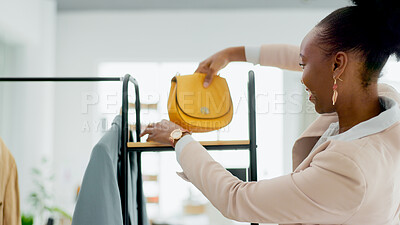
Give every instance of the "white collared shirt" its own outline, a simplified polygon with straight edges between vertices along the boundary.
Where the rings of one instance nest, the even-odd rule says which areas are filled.
[[[178,141],[175,146],[176,157],[178,162],[180,163],[179,160],[180,153],[181,153],[184,147],[188,144],[193,141],[195,141],[195,140],[192,136],[188,134],[189,135],[186,135],[179,140]]]
[[[339,122],[332,123],[329,127],[320,138],[313,148],[311,152],[313,151],[326,141],[331,140],[336,140],[349,141],[357,139],[380,132],[388,128],[398,121],[400,120],[400,109],[397,103],[392,99],[384,96],[380,96],[379,101],[382,106],[385,110],[377,116],[370,119],[362,122],[356,125],[350,129],[344,132],[339,134]]]
[[[245,46],[245,53],[246,61],[252,63],[256,65],[260,63],[260,59],[261,47],[259,46]]]

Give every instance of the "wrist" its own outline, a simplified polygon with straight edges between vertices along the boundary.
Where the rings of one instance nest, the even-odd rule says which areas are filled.
[[[183,137],[188,134],[191,134],[191,132],[187,130],[179,128],[178,128],[174,130],[170,133],[170,135],[169,139],[172,146],[175,147],[176,143]]]
[[[240,46],[236,47],[231,47],[226,49],[227,58],[229,62],[236,61],[246,61],[245,51],[245,47],[243,46]]]

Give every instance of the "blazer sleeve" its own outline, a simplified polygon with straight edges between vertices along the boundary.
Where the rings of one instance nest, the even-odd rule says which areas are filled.
[[[180,156],[180,164],[188,180],[196,186],[225,217],[235,220],[245,222],[268,223],[278,223],[282,224],[293,223],[341,224],[348,220],[359,208],[363,200],[366,186],[363,174],[355,162],[343,154],[326,150],[316,155],[308,168],[299,172],[271,179],[262,180],[257,182],[242,182],[227,171],[220,164],[213,160],[203,146],[195,141],[186,145]]]
[[[19,189],[18,182],[18,177],[17,168],[14,160],[12,157],[12,167],[10,168],[10,172],[7,184],[5,191],[4,210],[4,224],[10,224],[19,225],[21,224],[20,209]]]
[[[300,49],[298,46],[283,44],[269,44],[267,45],[262,45],[260,51],[260,60],[259,58],[260,65],[267,66],[271,66],[294,71],[303,71],[299,65],[300,53]]]
[[[17,166],[14,158],[9,150],[1,138],[0,139],[0,172],[1,170],[0,179],[0,193],[3,199],[0,199],[0,209],[3,210],[0,214],[0,224],[7,224],[19,225],[21,224],[20,207],[19,187],[18,182],[18,177]]]

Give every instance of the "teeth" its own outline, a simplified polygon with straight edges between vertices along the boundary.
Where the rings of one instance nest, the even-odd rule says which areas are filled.
[[[308,89],[304,90],[308,93],[308,97],[309,99],[312,94]]]

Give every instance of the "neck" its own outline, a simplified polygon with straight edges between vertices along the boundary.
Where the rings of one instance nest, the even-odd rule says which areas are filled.
[[[348,130],[354,126],[362,122],[372,118],[380,114],[382,110],[379,101],[377,90],[377,88],[371,88],[372,90],[365,91],[361,92],[357,92],[354,96],[347,96],[345,102],[337,106],[336,111],[338,115],[339,121],[339,133],[342,133]]]

